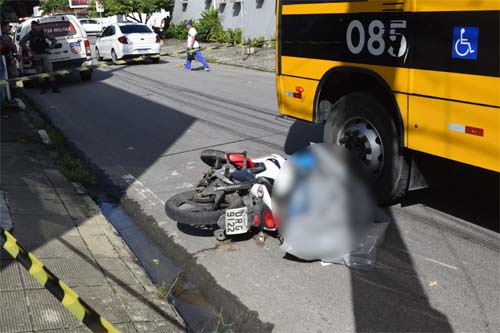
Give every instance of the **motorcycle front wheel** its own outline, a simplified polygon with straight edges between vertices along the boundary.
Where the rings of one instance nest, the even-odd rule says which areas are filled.
[[[194,191],[187,191],[175,195],[168,199],[165,205],[165,211],[167,216],[179,223],[193,225],[216,225],[219,219],[224,213],[226,209],[230,209],[242,207],[244,204],[242,198],[236,193],[225,195],[221,203],[216,206],[214,202],[208,203],[201,203],[194,200],[194,196],[198,192]]]

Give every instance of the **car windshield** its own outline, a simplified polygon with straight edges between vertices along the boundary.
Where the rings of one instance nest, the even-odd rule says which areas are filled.
[[[40,25],[46,33],[51,35],[55,37],[68,36],[70,36],[76,34],[76,30],[75,28],[70,22],[66,21],[61,21],[57,22],[49,22],[40,24]]]
[[[148,27],[144,25],[123,25],[119,27],[121,31],[126,34],[131,33],[150,33],[152,32],[149,27]]]

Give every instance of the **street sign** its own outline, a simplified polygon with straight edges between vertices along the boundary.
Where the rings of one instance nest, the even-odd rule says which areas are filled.
[[[105,12],[104,11],[104,7],[102,3],[100,1],[96,1],[95,4],[96,8],[96,12],[101,13]]]

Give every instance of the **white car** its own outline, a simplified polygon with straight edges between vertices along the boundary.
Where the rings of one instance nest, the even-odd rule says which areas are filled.
[[[160,37],[152,31],[147,25],[139,23],[116,23],[107,27],[99,37],[96,42],[96,55],[99,60],[110,59],[114,62],[120,59],[147,55],[151,56],[160,54]],[[158,57],[152,59],[153,63],[158,63],[160,59]]]
[[[92,65],[90,42],[84,29],[74,15],[55,15],[46,17],[32,18],[28,19],[19,25],[15,34],[15,41],[20,50],[19,43],[24,36],[30,32],[32,21],[37,21],[43,30],[57,39],[57,46],[53,49],[49,51],[49,58],[55,70],[65,69],[72,70],[79,67]],[[21,73],[28,74],[32,74],[37,73],[32,67],[30,52],[26,49],[22,50],[22,60],[19,64]],[[91,79],[92,75],[92,70],[78,72],[83,81],[87,81]]]
[[[79,20],[81,24],[84,28],[87,33],[90,34],[98,34],[102,32],[103,27],[102,23],[97,21],[97,20],[92,19],[88,19],[84,18],[86,19],[81,19]]]

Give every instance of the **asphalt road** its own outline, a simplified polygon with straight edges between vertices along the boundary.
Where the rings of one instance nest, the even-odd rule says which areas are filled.
[[[499,301],[500,292],[498,235],[475,225],[487,219],[492,226],[498,221],[498,176],[489,174],[476,176],[485,181],[479,185],[466,174],[462,183],[429,194],[421,192],[409,197],[404,208],[396,206],[391,209],[394,221],[389,230],[384,245],[378,252],[376,269],[370,273],[353,271],[343,266],[335,265],[323,267],[319,262],[298,262],[285,257],[276,239],[269,238],[262,247],[253,240],[241,241],[217,248],[215,239],[182,232],[163,212],[163,202],[173,194],[191,188],[204,169],[198,157],[201,149],[208,148],[237,151],[247,150],[253,157],[273,152],[291,153],[298,148],[321,138],[321,129],[299,122],[278,118],[273,74],[215,65],[210,73],[200,71],[184,72],[179,66],[181,60],[165,59],[159,65],[145,64],[112,67],[95,72],[92,82],[82,83],[76,78],[67,78],[61,86],[63,93],[40,96],[35,89],[26,90],[31,98],[81,151],[118,184],[125,184],[128,196],[138,202],[146,213],[154,217],[166,234],[193,254],[221,286],[239,298],[249,309],[258,311],[260,320],[274,324],[276,332],[401,331],[421,331],[494,332],[500,330]]]

